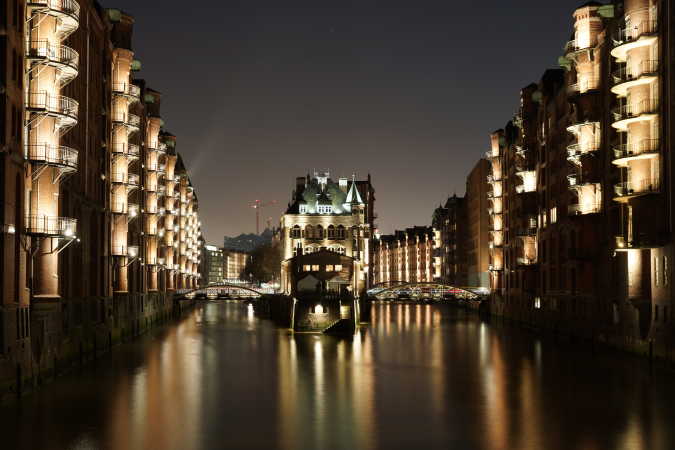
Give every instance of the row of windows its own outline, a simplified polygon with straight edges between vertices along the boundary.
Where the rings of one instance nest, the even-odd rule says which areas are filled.
[[[321,271],[330,272],[338,272],[342,271],[343,267],[342,265],[327,265],[323,266],[319,265],[303,265],[303,272],[317,272]]]
[[[312,239],[323,239],[327,236],[328,239],[345,239],[346,235],[346,228],[341,225],[337,226],[329,225],[327,229],[325,229],[320,225],[315,226],[308,225],[303,229],[296,225],[290,229],[289,234],[290,238],[295,239],[303,238]]]

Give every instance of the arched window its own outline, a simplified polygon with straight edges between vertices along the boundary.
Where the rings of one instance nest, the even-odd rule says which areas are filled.
[[[305,238],[309,239],[313,239],[314,237],[314,229],[311,225],[307,225],[305,228]]]
[[[296,239],[301,237],[301,230],[299,226],[297,225],[295,225],[290,231],[290,238]]]
[[[346,231],[344,226],[343,225],[339,225],[337,228],[337,239],[345,239],[345,237]]]
[[[336,246],[332,246],[328,248],[328,250],[339,254],[343,255],[347,252],[346,251],[345,247],[337,245]]]
[[[327,235],[328,239],[335,239],[336,235],[336,230],[334,226],[330,224],[327,230]]]
[[[324,239],[324,230],[322,226],[320,225],[318,225],[316,229],[316,237],[319,239]]]
[[[313,246],[309,246],[304,248],[304,254],[309,254],[313,253],[317,251],[317,248]]]

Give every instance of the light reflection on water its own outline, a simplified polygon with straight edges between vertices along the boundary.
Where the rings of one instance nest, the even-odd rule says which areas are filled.
[[[0,408],[0,422],[9,448],[26,449],[100,448],[117,449],[176,449],[251,448],[310,449],[333,448],[375,449],[433,447],[494,450],[509,449],[675,449],[672,424],[675,420],[675,391],[671,384],[672,374],[648,370],[643,361],[616,355],[594,356],[582,347],[558,344],[511,328],[485,323],[464,312],[428,305],[375,304],[370,326],[360,328],[353,338],[288,333],[257,317],[250,306],[235,302],[209,302],[178,324],[120,348],[84,371],[61,378],[39,393],[24,399],[21,405]]]

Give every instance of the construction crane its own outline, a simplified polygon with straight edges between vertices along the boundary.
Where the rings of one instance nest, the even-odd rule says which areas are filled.
[[[266,207],[274,205],[278,202],[275,200],[268,202],[264,203],[260,200],[255,200],[255,202],[249,206],[256,210],[256,234],[259,235],[260,233],[259,227],[260,225],[260,209]]]

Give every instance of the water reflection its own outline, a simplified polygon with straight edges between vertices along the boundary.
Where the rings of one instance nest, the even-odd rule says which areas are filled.
[[[352,448],[362,449],[436,447],[471,449],[675,449],[672,424],[675,419],[674,392],[669,373],[649,372],[641,361],[616,355],[594,356],[582,348],[539,339],[516,330],[483,322],[464,312],[428,305],[375,304],[370,327],[362,327],[353,338],[288,333],[257,317],[253,306],[236,302],[209,302],[182,322],[122,348],[90,368],[56,381],[42,392],[25,399],[21,406],[0,409],[0,422],[7,426],[7,448],[28,449],[98,448],[131,449],[281,448],[286,449]]]

